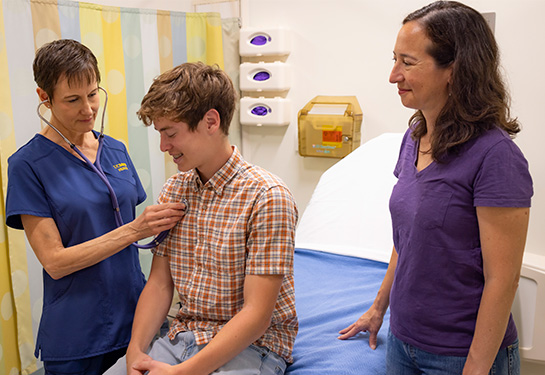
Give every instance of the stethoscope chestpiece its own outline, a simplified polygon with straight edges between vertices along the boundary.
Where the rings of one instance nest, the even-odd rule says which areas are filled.
[[[189,210],[189,203],[187,199],[183,198],[182,197],[181,201],[185,206],[184,212],[187,213]]]

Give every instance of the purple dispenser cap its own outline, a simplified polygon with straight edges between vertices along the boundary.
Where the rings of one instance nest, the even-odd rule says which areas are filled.
[[[255,106],[251,111],[252,114],[259,116],[265,116],[270,112],[268,108],[264,106]]]
[[[266,36],[262,35],[258,35],[251,39],[250,43],[254,45],[259,45],[257,46],[265,45],[269,40],[270,42],[270,36],[268,39]]]
[[[264,71],[260,71],[253,76],[253,80],[256,81],[265,81],[269,79],[270,78],[270,74],[268,72]]]

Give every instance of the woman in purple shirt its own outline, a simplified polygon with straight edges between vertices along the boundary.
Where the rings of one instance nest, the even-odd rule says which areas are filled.
[[[369,331],[371,348],[376,348],[377,334],[389,305],[390,309],[390,328],[387,351],[387,374],[487,374],[492,371],[497,374],[518,374],[520,370],[517,333],[510,311],[517,288],[528,226],[529,210],[533,189],[527,161],[511,138],[520,131],[519,123],[510,117],[508,94],[499,71],[498,48],[492,32],[482,15],[473,9],[457,2],[437,1],[405,17],[394,48],[394,65],[389,82],[396,84],[403,105],[416,110],[403,140],[394,173],[398,179],[390,199],[394,241],[394,247],[386,276],[371,308],[354,323],[340,332],[342,340],[362,331]]]

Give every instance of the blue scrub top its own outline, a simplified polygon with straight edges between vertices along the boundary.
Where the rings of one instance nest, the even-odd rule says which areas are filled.
[[[78,359],[102,354],[128,346],[136,303],[145,283],[145,279],[140,267],[137,247],[131,246],[94,265],[57,280],[53,279],[43,270],[44,299],[35,355],[45,361]],[[106,186],[89,166],[62,147],[38,134],[8,159],[8,188],[6,202],[6,224],[14,229],[23,229],[20,214],[54,218],[65,247],[73,246],[100,236],[116,228],[110,196]],[[111,137],[105,136],[101,159],[101,164],[118,198],[124,224],[135,219],[135,206],[144,201],[146,195],[125,146]]]

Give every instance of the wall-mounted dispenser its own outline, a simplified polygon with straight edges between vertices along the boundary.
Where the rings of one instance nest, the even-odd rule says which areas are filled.
[[[362,111],[355,96],[316,96],[301,109],[298,114],[298,135],[299,155],[304,156],[312,156],[336,158],[342,158],[360,146],[361,136]]]
[[[240,56],[278,56],[289,55],[291,51],[290,29],[279,27],[281,28],[244,28],[240,30],[240,39],[239,46]]]
[[[284,126],[290,124],[291,103],[289,99],[277,97],[273,98],[263,98],[243,97],[240,101],[240,123],[243,125],[266,126]]]
[[[275,62],[265,63],[251,63],[245,62],[240,65],[240,89],[243,91],[255,91],[259,92],[266,91],[284,91],[290,89],[291,81],[291,65],[282,62],[276,61]]]
[[[239,52],[242,60],[240,67],[240,88],[244,96],[240,100],[240,123],[244,125],[265,126],[284,126],[290,124],[291,102],[286,97],[291,85],[291,66],[284,61],[291,51],[289,33],[288,28],[279,27],[275,28],[243,28],[240,32]]]

